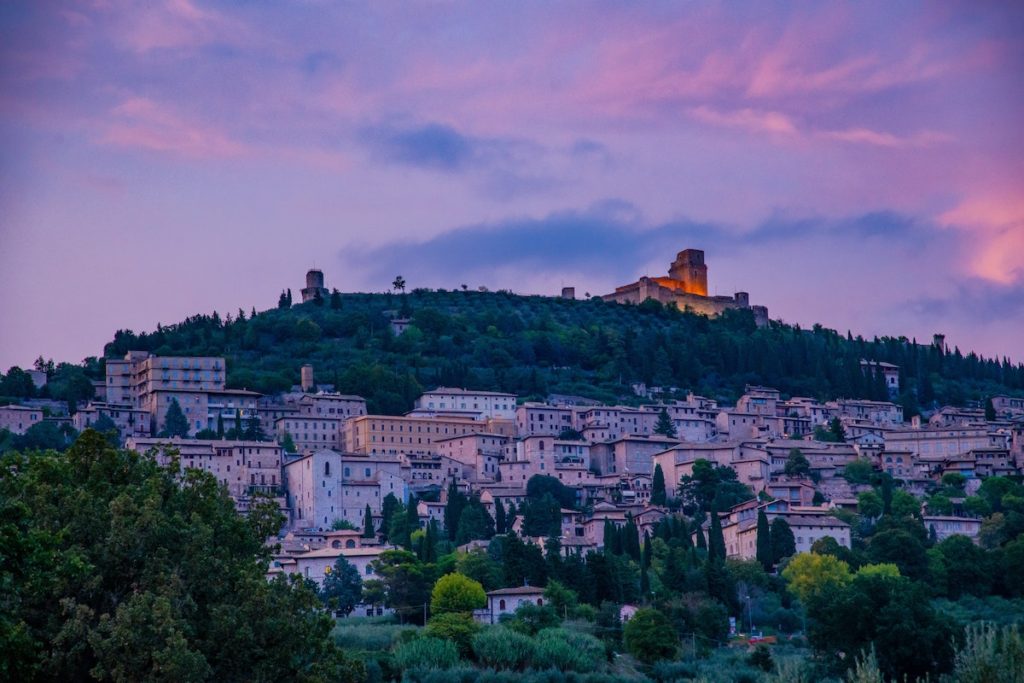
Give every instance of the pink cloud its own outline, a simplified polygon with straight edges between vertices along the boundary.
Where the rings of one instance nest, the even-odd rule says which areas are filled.
[[[108,126],[102,138],[102,142],[113,145],[171,154],[191,158],[223,158],[236,157],[249,151],[247,146],[235,141],[216,129],[183,119],[166,107],[146,98],[130,98],[111,110],[116,120]]]
[[[125,12],[126,24],[118,33],[121,41],[135,52],[142,53],[160,49],[191,47],[220,41],[230,43],[237,43],[251,35],[249,29],[242,23],[219,12],[201,8],[190,0],[165,0],[160,3],[146,3],[143,8],[133,12]]]

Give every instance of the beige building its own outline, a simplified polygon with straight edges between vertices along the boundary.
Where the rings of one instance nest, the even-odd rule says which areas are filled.
[[[111,420],[117,428],[122,439],[133,437],[148,437],[150,433],[150,417],[147,411],[137,409],[125,404],[114,404],[98,402],[92,402],[72,416],[72,422],[76,430],[80,432],[94,426],[101,416],[105,416]]]
[[[451,459],[461,465],[462,478],[470,482],[495,481],[498,476],[498,466],[503,458],[505,446],[509,442],[509,438],[500,434],[472,433],[463,435],[439,439],[435,441],[435,446],[442,457]]]
[[[0,430],[7,430],[15,434],[24,434],[27,429],[43,421],[43,411],[39,409],[16,405],[8,405],[6,406],[0,406]]]
[[[884,434],[886,450],[905,451],[918,456],[951,456],[964,454],[972,450],[993,449],[1009,449],[1009,437],[1007,433],[989,429],[988,427],[961,427],[952,427],[897,429],[887,430]]]
[[[517,407],[515,421],[517,434],[521,437],[538,435],[557,436],[567,429],[574,429],[576,422],[575,418],[576,408],[569,406],[558,406],[540,403],[527,402]]]
[[[166,439],[146,437],[132,437],[127,440],[126,447],[141,453],[152,451],[156,453],[158,462],[165,465],[170,462],[169,449],[177,451],[181,469],[196,469],[208,472],[226,487],[240,512],[247,512],[255,495],[267,495],[277,499],[280,507],[285,508],[282,481],[282,449],[274,442],[178,439]]]
[[[757,512],[763,508],[770,524],[776,517],[785,520],[794,534],[797,553],[809,552],[816,541],[826,537],[834,538],[842,547],[851,548],[850,526],[835,517],[826,508],[792,506],[789,502],[780,500],[760,503],[755,499],[739,504],[720,516],[727,557],[747,560],[756,558]],[[709,524],[705,522],[705,533]]]
[[[605,474],[627,473],[652,474],[654,466],[653,461],[654,455],[664,451],[680,443],[678,439],[672,439],[658,435],[648,436],[626,436],[615,440],[592,444],[590,449],[592,462],[600,473]]]
[[[365,415],[353,417],[345,421],[342,430],[343,449],[348,452],[376,455],[405,456],[435,454],[439,452],[435,442],[455,436],[463,436],[483,431],[490,431],[488,427],[500,427],[496,421],[488,422],[462,418]],[[511,422],[502,427],[505,433],[511,431]]]
[[[454,415],[464,415],[472,417],[497,418],[505,420],[516,420],[516,395],[506,393],[468,390],[459,388],[439,387],[434,390],[426,392],[416,400],[414,412]]]
[[[636,282],[617,287],[614,293],[601,297],[606,301],[621,303],[641,304],[648,299],[703,315],[716,316],[729,309],[744,309],[751,310],[759,327],[768,324],[768,311],[764,306],[751,306],[747,292],[738,292],[733,296],[708,296],[707,267],[704,261],[704,251],[695,249],[687,249],[678,253],[675,261],[670,265],[667,277],[642,277]]]

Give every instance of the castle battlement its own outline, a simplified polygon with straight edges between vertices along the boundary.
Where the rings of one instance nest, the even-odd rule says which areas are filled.
[[[729,309],[748,309],[752,311],[758,326],[765,326],[768,321],[768,312],[765,306],[751,306],[748,292],[738,292],[733,296],[708,296],[707,266],[704,259],[704,250],[686,249],[677,254],[676,259],[670,264],[667,277],[642,276],[635,282],[617,287],[614,293],[602,296],[603,301],[638,304],[650,299],[685,310],[714,317]]]

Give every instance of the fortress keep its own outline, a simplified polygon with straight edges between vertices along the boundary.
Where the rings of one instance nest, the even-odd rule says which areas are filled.
[[[324,276],[321,270],[315,269],[310,269],[306,275],[306,287],[301,290],[301,294],[303,303],[315,300],[318,294],[325,302],[330,295],[329,291],[324,285]]]
[[[638,281],[615,288],[615,292],[601,297],[606,301],[639,304],[648,299],[652,299],[666,305],[674,305],[680,309],[715,317],[728,309],[750,309],[759,327],[768,324],[768,312],[765,306],[750,306],[748,292],[738,292],[733,296],[708,296],[707,275],[707,266],[704,261],[704,251],[697,249],[685,249],[677,254],[675,261],[670,265],[667,277],[641,277]]]

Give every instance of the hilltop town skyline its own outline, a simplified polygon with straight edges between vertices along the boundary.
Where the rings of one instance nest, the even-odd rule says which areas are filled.
[[[0,367],[27,363],[37,356],[73,361],[97,353],[115,329],[148,330],[198,313],[269,307],[280,288],[315,262],[341,291],[383,291],[398,272],[414,287],[484,286],[526,293],[605,292],[645,274],[660,274],[679,248],[703,248],[716,267],[711,293],[749,292],[778,319],[863,334],[927,338],[939,331],[962,349],[1019,359],[1024,330],[1024,215],[1018,190],[1022,185],[1022,10],[1014,5],[869,3],[783,7],[517,3],[516,7],[448,5],[442,10],[304,3],[296,6],[170,0],[133,8],[112,3],[27,3],[10,5],[0,17],[0,140],[5,150],[0,187]]]

